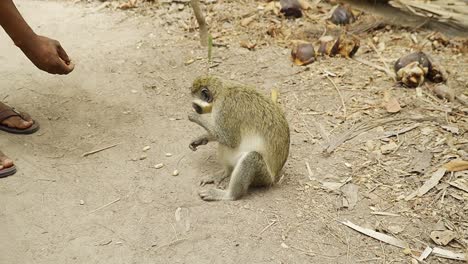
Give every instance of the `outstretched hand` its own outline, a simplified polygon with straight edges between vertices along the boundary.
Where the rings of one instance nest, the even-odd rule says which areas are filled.
[[[31,39],[23,43],[20,47],[23,52],[30,60],[35,66],[42,70],[52,74],[67,74],[74,70],[74,65],[71,61],[67,54],[58,41],[42,36],[36,35]]]

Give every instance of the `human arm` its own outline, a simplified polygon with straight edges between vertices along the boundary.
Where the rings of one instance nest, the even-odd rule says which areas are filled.
[[[53,74],[68,74],[74,69],[74,65],[58,41],[42,36],[36,34],[30,27],[18,11],[12,0],[0,0],[0,24],[13,41],[31,61],[35,65],[40,69]]]

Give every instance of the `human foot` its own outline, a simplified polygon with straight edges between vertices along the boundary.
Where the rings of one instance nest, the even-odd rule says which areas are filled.
[[[0,130],[2,130],[10,133],[21,134],[30,134],[35,132],[39,129],[39,125],[26,113],[21,113],[10,107],[0,102]]]
[[[0,151],[0,178],[9,176],[15,173],[16,173],[16,169],[12,160],[6,156],[3,152]]]

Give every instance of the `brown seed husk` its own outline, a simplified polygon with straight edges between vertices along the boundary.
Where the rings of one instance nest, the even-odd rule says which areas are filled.
[[[308,42],[297,42],[299,43],[295,43],[292,49],[291,54],[293,62],[297,65],[302,66],[307,65],[315,61],[316,57],[315,50],[312,44]]]
[[[331,22],[337,25],[344,25],[352,23],[356,20],[353,13],[350,8],[340,5],[338,5],[334,10],[330,18]]]

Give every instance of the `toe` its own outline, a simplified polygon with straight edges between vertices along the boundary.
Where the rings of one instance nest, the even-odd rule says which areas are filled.
[[[12,160],[5,155],[0,150],[0,169],[12,167],[14,165],[13,160]]]
[[[9,126],[7,127],[22,129],[26,129],[32,126],[33,125],[33,121],[31,120],[27,121],[18,116],[13,116],[3,121],[2,124]]]

